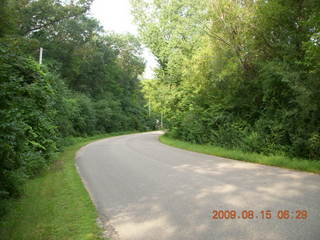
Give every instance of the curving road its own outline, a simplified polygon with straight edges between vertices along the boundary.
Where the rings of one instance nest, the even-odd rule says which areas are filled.
[[[113,239],[130,240],[250,240],[256,239],[267,240],[303,240],[320,240],[320,175],[300,172],[221,158],[187,151],[170,147],[160,143],[158,139],[162,132],[150,132],[145,133],[115,137],[94,142],[81,149],[78,153],[76,163],[82,178],[96,206],[107,231],[106,235]],[[237,210],[237,219],[212,219],[212,210]],[[251,210],[255,211],[254,219],[241,219],[242,210]],[[295,219],[297,210],[306,210],[310,216],[305,220]],[[277,219],[277,210],[289,210],[290,215],[289,219]],[[262,219],[261,210],[270,210],[273,214],[271,219]]]

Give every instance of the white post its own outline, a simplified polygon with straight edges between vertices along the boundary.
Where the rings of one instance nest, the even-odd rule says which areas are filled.
[[[44,48],[40,47],[39,61],[40,66],[42,63],[42,61],[43,49]]]

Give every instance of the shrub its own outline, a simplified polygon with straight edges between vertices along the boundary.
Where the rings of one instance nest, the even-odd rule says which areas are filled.
[[[0,50],[2,53],[0,57],[0,86],[1,90],[0,95],[0,137],[0,188],[1,198],[15,196],[19,196],[21,183],[27,178],[33,176],[48,163],[51,155],[56,149],[57,132],[54,123],[55,114],[54,107],[54,92],[52,87],[45,74],[34,61],[20,53],[15,54],[9,46],[1,43]]]

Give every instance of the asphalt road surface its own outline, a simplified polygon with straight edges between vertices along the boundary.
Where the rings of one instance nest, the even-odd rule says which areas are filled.
[[[240,240],[251,240],[255,239],[268,240],[300,240],[304,239],[313,240],[320,240],[320,179],[319,175],[254,164],[201,154],[170,147],[159,142],[158,138],[161,132],[149,132],[145,133],[115,137],[94,142],[81,149],[78,153],[76,163],[82,178],[98,210],[106,230],[106,235],[115,240]],[[214,210],[223,210],[216,216],[230,217],[226,211],[236,210],[236,219],[212,219]],[[278,212],[280,217],[286,216],[285,209],[289,212],[289,219],[278,219]],[[272,214],[271,219],[266,219],[268,209]],[[307,211],[308,215],[307,219],[295,219],[305,217],[303,210]],[[252,217],[250,210],[254,211],[253,219],[242,219]]]

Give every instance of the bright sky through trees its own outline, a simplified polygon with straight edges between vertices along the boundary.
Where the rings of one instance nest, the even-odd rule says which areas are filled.
[[[91,10],[92,15],[100,21],[106,31],[113,31],[119,33],[124,33],[128,32],[137,35],[137,27],[133,23],[133,18],[130,12],[130,5],[129,0],[95,0],[92,5]],[[144,78],[153,78],[153,68],[156,67],[157,63],[149,49],[145,49],[144,53],[144,57],[147,61],[146,68],[144,74]]]

